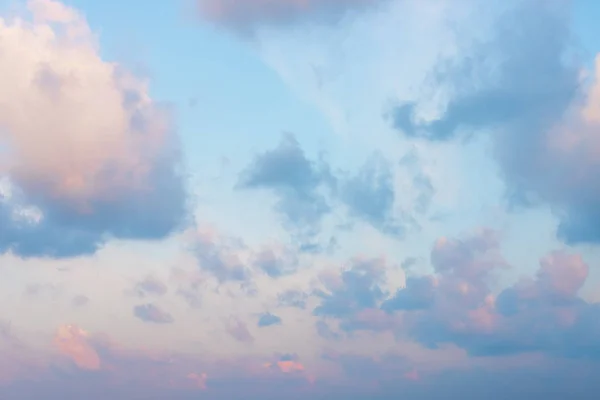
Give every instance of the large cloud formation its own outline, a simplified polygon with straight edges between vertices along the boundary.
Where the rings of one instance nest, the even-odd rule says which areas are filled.
[[[94,37],[84,17],[73,9],[52,0],[32,0],[27,3],[32,18],[0,19],[0,151],[0,176],[2,180],[0,191],[0,252],[10,251],[22,256],[68,256],[93,252],[109,237],[133,239],[155,239],[165,237],[181,224],[186,214],[186,200],[177,141],[168,110],[150,98],[146,82],[132,75],[118,65],[101,59]]]
[[[501,254],[499,237],[494,231],[483,229],[469,236],[455,239],[443,237],[436,241],[431,252],[431,263],[435,273],[428,275],[408,274],[405,286],[394,293],[389,293],[383,289],[385,282],[382,265],[373,262],[356,264],[341,272],[329,294],[316,293],[322,300],[312,313],[338,322],[339,331],[328,329],[325,333],[323,325],[317,327],[321,336],[331,339],[338,339],[349,333],[360,331],[392,331],[397,338],[413,340],[432,350],[449,344],[465,349],[472,356],[503,356],[527,353],[540,353],[555,357],[599,359],[600,355],[600,305],[586,301],[578,295],[588,276],[589,268],[581,256],[563,251],[551,252],[541,259],[536,275],[500,290],[494,286],[499,274],[509,266]]]
[[[475,43],[461,58],[438,68],[435,75],[438,85],[449,89],[450,98],[442,115],[433,121],[423,122],[418,119],[416,102],[403,104],[394,110],[394,124],[404,135],[438,141],[444,141],[460,136],[491,132],[495,147],[495,154],[508,187],[511,200],[520,204],[549,204],[560,219],[559,236],[570,244],[600,242],[600,166],[598,162],[600,147],[600,107],[598,82],[582,80],[583,66],[575,62],[578,49],[574,47],[569,24],[571,2],[549,2],[525,0],[497,21],[489,41]],[[600,71],[600,60],[596,64],[596,80]]]
[[[386,0],[246,0],[242,1],[234,0],[197,0],[197,4],[201,14],[205,18],[215,23],[243,34],[250,34],[260,25],[276,25],[291,24],[310,19],[326,22],[334,22],[340,19],[350,10],[363,9],[381,3]]]

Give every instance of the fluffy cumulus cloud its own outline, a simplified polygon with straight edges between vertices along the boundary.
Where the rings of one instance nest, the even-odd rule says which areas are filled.
[[[404,338],[415,340],[428,348],[437,348],[450,344],[460,347],[475,356],[500,356],[538,352],[561,357],[582,357],[594,359],[598,357],[600,326],[596,323],[600,310],[597,304],[586,301],[578,295],[588,276],[589,268],[581,256],[561,251],[551,252],[540,260],[539,268],[534,277],[520,280],[514,285],[501,289],[494,286],[500,272],[509,268],[501,253],[497,234],[489,230],[482,230],[470,236],[459,239],[440,238],[435,243],[431,252],[431,263],[435,273],[431,275],[408,276],[404,287],[393,293],[386,294],[382,289],[381,275],[374,270],[360,265],[342,273],[330,295],[318,295],[324,299],[314,310],[314,315],[327,316],[338,321],[339,333],[322,324],[317,326],[320,335],[329,339],[339,339],[340,332],[367,331],[390,331],[399,339]]]
[[[229,0],[196,0],[201,16],[217,24],[244,34],[251,34],[259,25],[285,25],[310,20],[324,22],[334,22],[343,18],[346,13],[353,10],[363,10],[368,7],[372,7],[387,0],[247,0],[243,1]]]
[[[491,134],[495,148],[494,152],[506,182],[511,201],[523,205],[549,204],[560,219],[559,236],[569,243],[598,242],[600,238],[598,204],[600,197],[598,181],[599,113],[597,74],[600,70],[598,61],[588,80],[582,78],[584,67],[573,37],[570,18],[571,2],[545,2],[528,0],[518,2],[497,20],[487,38],[469,42],[459,58],[445,62],[436,68],[434,79],[438,85],[446,88],[448,100],[440,116],[431,120],[422,119],[417,102],[402,103],[393,112],[394,126],[406,136],[444,142],[459,136],[472,136],[478,134]]]
[[[165,237],[182,224],[186,214],[186,200],[177,139],[168,107],[150,99],[147,83],[113,62],[102,60],[95,38],[82,14],[54,0],[33,0],[28,2],[29,16],[0,19],[1,95],[0,122],[1,174],[0,215],[3,233],[0,239],[0,252],[10,251],[21,256],[67,256],[94,252],[110,237],[129,239],[157,239]]]

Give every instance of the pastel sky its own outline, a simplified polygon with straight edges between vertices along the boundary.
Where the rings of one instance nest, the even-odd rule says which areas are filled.
[[[591,0],[0,0],[0,399],[180,400],[191,399],[323,399],[344,400],[449,399],[599,399],[600,393],[600,29],[600,2]]]

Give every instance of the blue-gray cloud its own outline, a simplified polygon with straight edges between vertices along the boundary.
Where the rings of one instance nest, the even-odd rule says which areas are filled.
[[[278,305],[281,307],[290,307],[302,309],[306,309],[306,303],[308,296],[307,294],[299,290],[289,290],[278,294],[277,299]]]
[[[246,343],[252,343],[254,340],[254,338],[248,329],[246,323],[241,320],[237,318],[230,318],[226,323],[226,329],[230,336],[239,342]]]
[[[277,197],[276,211],[284,217],[284,225],[291,230],[293,234],[301,238],[300,247],[303,251],[322,250],[336,244],[334,238],[327,247],[315,244],[314,239],[320,232],[323,219],[332,214],[332,210],[337,207],[347,211],[350,218],[365,222],[386,235],[396,238],[403,238],[408,225],[413,223],[412,215],[405,213],[398,216],[395,209],[396,194],[393,182],[393,172],[391,164],[379,153],[372,155],[358,171],[353,174],[343,171],[334,172],[329,164],[322,158],[318,161],[310,161],[293,135],[287,133],[276,148],[258,155],[248,167],[240,173],[240,178],[237,187],[241,189],[264,189],[272,191]],[[430,181],[423,174],[416,174],[413,184],[415,189],[421,194],[414,212],[425,212],[433,192]]]
[[[259,26],[279,26],[294,25],[301,22],[306,22],[330,24],[339,21],[350,11],[363,11],[368,8],[377,6],[389,0],[311,0],[299,2],[295,0],[264,1],[250,0],[239,1],[235,0],[195,0],[197,4],[202,17],[220,26],[224,27],[244,36],[252,35]]]
[[[278,198],[276,208],[279,213],[284,216],[284,223],[291,228],[299,230],[301,235],[311,237],[318,231],[321,220],[331,209],[329,202],[323,191],[329,187],[333,178],[326,163],[322,161],[318,163],[309,161],[298,142],[293,135],[287,134],[276,148],[265,152],[257,156],[251,164],[240,175],[238,187],[245,189],[262,189],[271,190]]]
[[[149,303],[148,304],[138,305],[134,307],[133,312],[134,316],[139,319],[145,322],[159,324],[169,324],[175,321],[171,314],[163,310],[159,307],[153,304]]]
[[[340,190],[340,198],[347,206],[352,214],[364,220],[383,233],[400,238],[404,234],[405,226],[393,216],[395,197],[395,192],[393,184],[393,176],[390,164],[381,154],[377,153],[370,158],[356,175],[342,183]]]
[[[441,117],[429,122],[416,122],[417,103],[406,103],[398,106],[393,113],[393,125],[407,137],[439,141],[485,133],[492,133],[495,156],[508,187],[508,196],[512,204],[526,205],[549,204],[560,220],[558,236],[570,244],[600,241],[600,213],[597,205],[600,201],[600,170],[591,149],[597,146],[594,138],[600,130],[599,124],[581,120],[576,113],[581,110],[588,86],[580,79],[583,66],[574,61],[579,51],[570,28],[571,2],[546,2],[534,0],[520,0],[517,5],[497,21],[490,40],[477,43],[464,51],[459,61],[440,66],[435,75],[437,85],[449,89],[451,97]]]
[[[385,296],[384,292],[380,286],[384,281],[384,270],[385,266],[382,260],[378,259],[370,260],[357,260],[353,261],[349,268],[345,269],[341,274],[339,282],[326,283],[326,287],[327,291],[316,291],[315,295],[321,298],[321,303],[312,311],[315,316],[338,318],[350,318],[358,312],[365,309],[376,308]]]
[[[286,249],[279,253],[269,248],[265,248],[258,252],[253,262],[255,266],[259,268],[271,278],[280,278],[280,277],[292,274],[296,271],[298,264],[297,256],[292,252]]]
[[[445,239],[437,241],[431,253],[431,260],[436,274],[429,276],[409,277],[405,287],[381,304],[381,308],[392,318],[399,312],[402,316],[401,326],[388,325],[400,336],[407,336],[431,348],[450,343],[466,349],[472,355],[498,356],[526,352],[541,352],[559,357],[573,357],[599,359],[600,355],[600,305],[588,302],[577,295],[588,275],[590,269],[580,256],[563,252],[554,252],[541,259],[538,271],[533,279],[524,279],[495,295],[490,284],[496,280],[495,274],[507,266],[499,253],[499,244],[492,232],[485,232],[463,239]],[[381,324],[371,323],[371,329],[379,331]],[[363,324],[362,329],[369,329],[369,324]]]
[[[247,282],[250,277],[250,272],[247,266],[242,260],[239,253],[247,248],[243,242],[239,240],[217,235],[210,232],[198,232],[196,239],[192,244],[191,249],[197,260],[200,269],[210,272],[221,284],[228,281]]]
[[[166,284],[157,278],[149,275],[140,281],[135,284],[134,288],[134,292],[137,296],[141,297],[150,296],[162,296],[166,294],[168,290],[168,288]]]

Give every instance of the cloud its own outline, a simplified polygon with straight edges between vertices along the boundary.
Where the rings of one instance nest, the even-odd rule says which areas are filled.
[[[395,237],[403,237],[405,229],[404,225],[394,217],[395,194],[392,171],[389,163],[381,154],[377,153],[368,159],[364,165],[356,175],[350,178],[342,185],[340,196],[342,202],[346,204],[351,213],[359,218],[364,220],[383,233]]]
[[[351,10],[360,10],[375,6],[386,0],[247,0],[242,2],[234,0],[196,0],[201,16],[216,24],[245,35],[252,34],[260,25],[273,25],[278,26],[308,21],[333,22],[340,20]]]
[[[322,218],[332,210],[323,191],[329,188],[333,178],[330,173],[328,165],[322,160],[318,162],[313,162],[309,160],[293,135],[287,133],[276,148],[257,155],[251,164],[240,173],[238,188],[243,189],[266,189],[272,191],[277,197],[276,209],[284,218],[285,225],[293,229],[298,229],[301,236],[310,238],[318,232]]]
[[[250,343],[254,342],[254,338],[248,329],[246,323],[238,318],[230,318],[226,325],[227,332],[236,340],[243,343]]]
[[[276,400],[284,395],[292,400],[340,398],[358,400],[396,398],[399,392],[416,399],[443,399],[450,395],[524,399],[532,395],[558,400],[567,391],[578,399],[586,400],[595,398],[598,379],[597,371],[589,362],[576,365],[565,361],[541,359],[532,363],[524,359],[517,359],[502,366],[476,362],[470,365],[432,370],[417,366],[403,355],[387,352],[377,355],[362,355],[357,348],[352,352],[327,350],[316,360],[306,364],[296,353],[273,354],[249,357],[217,358],[161,351],[151,352],[146,350],[124,347],[105,334],[89,333],[73,324],[58,328],[55,344],[59,354],[40,351],[37,347],[21,346],[18,353],[12,353],[10,367],[20,365],[12,375],[4,375],[6,362],[0,369],[0,397],[8,399],[84,397],[97,400],[109,397],[117,400],[170,398],[178,400],[191,400],[199,397],[211,400],[226,398],[234,400],[252,397]],[[316,371],[311,370],[316,361],[320,368]],[[413,380],[418,372],[419,381]]]
[[[243,282],[248,280],[250,276],[250,272],[246,264],[246,257],[247,249],[241,240],[227,237],[212,229],[203,229],[194,232],[191,245],[191,249],[197,260],[200,268],[210,273],[221,283],[229,281],[234,281]]]
[[[600,312],[600,305],[586,301],[578,295],[588,276],[589,268],[581,256],[563,251],[552,252],[541,259],[539,269],[534,278],[523,280],[500,290],[495,286],[500,274],[510,267],[502,255],[500,237],[494,230],[480,229],[468,235],[456,239],[444,237],[436,240],[431,251],[431,262],[434,274],[417,276],[410,272],[403,287],[391,294],[382,288],[388,287],[385,271],[389,269],[381,260],[358,260],[338,275],[324,275],[321,280],[326,290],[316,290],[313,295],[322,300],[313,310],[313,314],[321,318],[316,324],[317,334],[328,340],[339,341],[351,333],[359,331],[392,332],[398,340],[413,340],[429,349],[437,349],[450,344],[466,350],[470,355],[499,357],[525,353],[541,353],[560,358],[571,357],[598,359],[600,355],[600,324],[596,322]]]
[[[279,325],[283,322],[279,316],[269,313],[263,313],[259,318],[257,325],[259,327],[266,327],[275,325]]]
[[[499,242],[491,231],[482,231],[475,235],[461,240],[440,239],[435,244],[430,257],[435,270],[435,275],[408,278],[405,287],[380,305],[391,317],[400,317],[401,324],[390,324],[388,328],[401,337],[407,336],[431,348],[451,343],[465,349],[472,355],[485,356],[496,356],[532,352],[539,352],[561,357],[582,357],[596,359],[600,356],[600,325],[594,322],[600,314],[598,304],[587,302],[577,295],[587,279],[589,268],[581,256],[561,251],[551,252],[540,260],[540,265],[535,277],[519,281],[495,294],[491,286],[498,278],[494,275],[507,267],[499,252]],[[380,326],[372,322],[364,325],[363,329],[380,330]]]
[[[278,294],[277,299],[278,305],[282,307],[292,307],[301,309],[305,309],[306,305],[306,301],[308,296],[307,294],[299,290],[288,290]]]
[[[583,65],[576,62],[579,49],[575,47],[570,25],[571,2],[545,2],[533,0],[523,0],[499,18],[493,27],[490,40],[475,42],[471,47],[461,48],[458,58],[438,66],[434,75],[436,86],[445,88],[449,99],[440,117],[427,121],[420,119],[417,102],[400,104],[394,111],[394,126],[406,136],[436,141],[446,141],[454,138],[490,133],[493,141],[495,157],[501,168],[511,202],[523,205],[548,204],[560,220],[558,236],[569,244],[600,242],[600,214],[596,206],[600,200],[597,159],[600,147],[597,133],[600,129],[598,93],[598,82],[582,80]],[[600,61],[597,61],[595,74],[600,73]]]
[[[292,275],[296,271],[298,264],[297,255],[293,252],[287,249],[269,247],[265,247],[257,253],[253,263],[270,277],[273,278],[277,278],[288,275]]]
[[[149,304],[138,305],[134,307],[133,312],[136,317],[141,320],[145,322],[153,323],[158,324],[169,324],[175,322],[171,314],[163,310],[154,304],[148,303]]]
[[[342,338],[342,335],[338,332],[332,330],[330,326],[325,320],[319,320],[315,322],[315,327],[318,335],[324,339],[329,340],[338,340]]]
[[[101,365],[100,358],[96,351],[88,342],[89,334],[85,331],[74,325],[64,325],[59,328],[54,339],[54,343],[62,354],[70,359],[80,368],[90,370],[98,370]]]
[[[0,369],[0,397],[8,399],[49,397],[54,398],[76,398],[83,397],[100,400],[109,396],[118,400],[171,398],[185,400],[201,397],[209,399],[229,398],[236,399],[246,398],[248,393],[265,393],[268,399],[292,389],[308,388],[304,370],[297,357],[283,356],[265,356],[245,358],[220,358],[202,357],[162,351],[151,352],[146,350],[124,347],[107,335],[98,333],[92,334],[75,325],[63,325],[57,331],[54,341],[58,354],[41,351],[36,347],[21,346],[11,365],[23,367],[15,369],[15,374],[6,377],[4,366]]]
[[[117,64],[101,60],[95,37],[83,16],[77,11],[53,0],[32,0],[27,3],[31,20],[18,17],[0,19],[0,34],[3,38],[0,54],[1,78],[0,143],[2,150],[0,162],[0,223],[3,227],[0,252],[10,251],[20,256],[40,256],[63,257],[92,253],[111,237],[126,239],[161,239],[185,223],[187,215],[186,195],[176,132],[173,127],[169,109],[149,98],[147,81],[134,76]]]
[[[381,259],[354,259],[348,268],[342,271],[339,276],[324,276],[322,280],[326,290],[319,290],[314,293],[322,299],[320,303],[313,311],[313,315],[323,317],[329,317],[343,319],[349,319],[364,309],[376,308],[385,297],[385,293],[381,287],[385,280],[385,262]]]
[[[152,276],[147,276],[142,280],[136,283],[134,289],[135,294],[140,297],[151,296],[162,296],[166,294],[168,290],[167,285],[163,282],[157,278]]]
[[[410,276],[406,278],[406,287],[396,293],[396,295],[391,299],[386,300],[382,305],[382,309],[387,311],[398,310],[418,310],[427,309],[433,304],[435,292],[434,289],[437,282],[435,278],[427,276],[423,277],[418,277]]]
[[[242,189],[261,189],[271,191],[277,198],[275,209],[284,219],[284,224],[300,242],[300,247],[306,250],[323,250],[324,246],[314,244],[322,229],[324,218],[337,214],[332,211],[338,207],[347,211],[349,219],[363,221],[383,234],[398,239],[403,238],[408,226],[413,220],[409,212],[398,216],[396,210],[396,195],[393,183],[394,174],[390,163],[379,153],[372,154],[355,174],[345,171],[334,173],[330,164],[321,156],[318,161],[312,161],[306,155],[294,135],[286,134],[277,147],[256,156],[252,163],[241,172],[237,188]],[[413,183],[426,197],[432,188],[424,176],[419,175]],[[427,207],[427,201],[425,197],[418,201],[418,208]],[[330,241],[328,248],[336,243]]]
[[[207,388],[206,384],[207,378],[207,374],[205,373],[198,374],[196,373],[191,373],[187,375],[187,378],[194,382],[195,385],[204,390]]]

